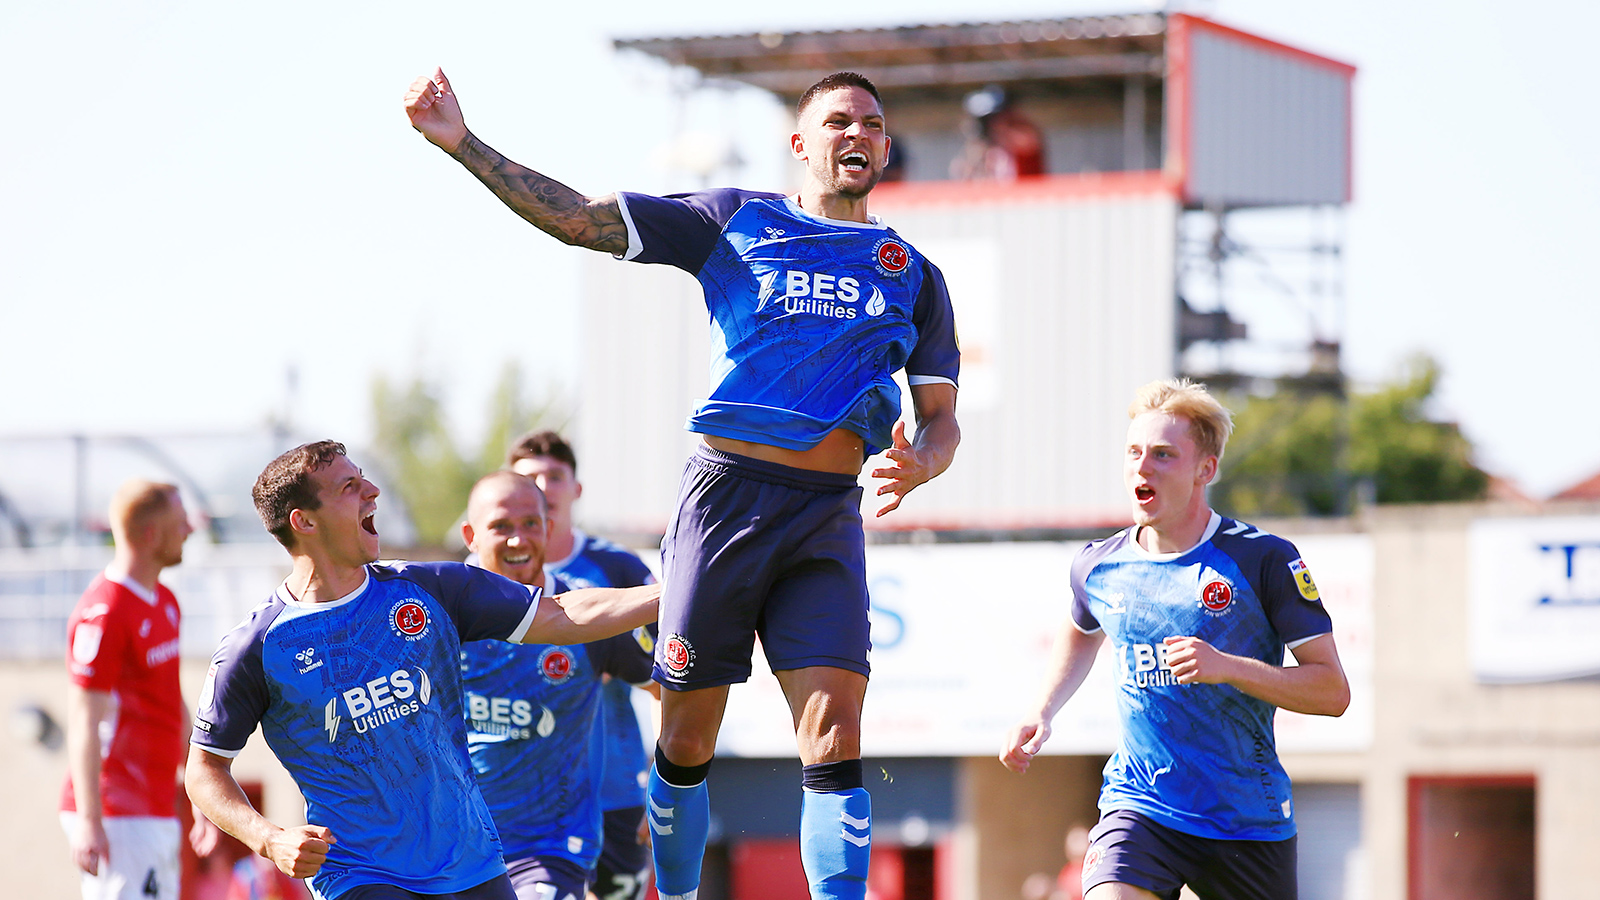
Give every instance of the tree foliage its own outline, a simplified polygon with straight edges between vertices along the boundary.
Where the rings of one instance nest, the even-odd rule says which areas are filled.
[[[1282,389],[1272,395],[1231,400],[1236,424],[1213,495],[1214,506],[1237,515],[1332,515],[1349,511],[1359,494],[1379,503],[1444,502],[1483,499],[1489,476],[1473,463],[1473,447],[1455,424],[1428,419],[1427,405],[1439,382],[1439,366],[1430,357],[1414,357],[1399,378],[1372,391],[1342,399],[1325,393],[1309,395]]]
[[[538,427],[562,428],[570,418],[568,403],[558,389],[532,400],[525,396],[521,368],[513,361],[505,364],[489,400],[489,413],[485,433],[475,446],[463,450],[448,424],[440,383],[417,375],[397,385],[380,375],[373,379],[371,392],[376,428],[374,450],[406,505],[420,543],[429,546],[447,545],[465,507],[467,497],[476,479],[502,466],[509,443],[520,434]]]

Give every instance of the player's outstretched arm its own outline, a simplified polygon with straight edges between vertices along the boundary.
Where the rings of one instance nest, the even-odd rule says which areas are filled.
[[[478,139],[466,128],[458,101],[442,69],[435,68],[434,74],[417,77],[405,94],[404,107],[415,129],[462,164],[519,216],[562,242],[619,255],[627,250],[628,236],[616,195],[592,198],[508,159]]]
[[[884,452],[893,465],[873,470],[871,477],[889,479],[876,492],[877,496],[894,495],[875,515],[882,516],[896,509],[905,495],[915,488],[946,471],[951,463],[960,441],[960,431],[955,412],[957,389],[946,382],[910,386],[912,401],[918,427],[914,441],[906,441],[903,422],[896,424],[893,434],[894,445]]]
[[[330,845],[337,842],[331,831],[323,826],[305,825],[285,829],[273,824],[254,809],[231,772],[232,760],[192,746],[186,770],[186,788],[192,802],[206,817],[259,855],[271,861],[284,873],[295,878],[308,878],[320,870]]]
[[[1104,638],[1104,631],[1088,635],[1077,629],[1069,619],[1058,633],[1052,651],[1050,668],[1045,678],[1038,703],[1009,733],[999,759],[1008,769],[1023,774],[1051,734],[1051,721],[1082,684],[1091,669]]]
[[[1278,667],[1258,660],[1225,653],[1196,637],[1170,637],[1166,639],[1167,662],[1180,684],[1207,683],[1227,683],[1245,693],[1281,708],[1305,714],[1341,716],[1350,703],[1350,691],[1331,633],[1308,640],[1292,650],[1298,666]]]
[[[523,638],[523,643],[580,644],[609,637],[656,621],[662,585],[657,584],[626,588],[592,588],[580,589],[549,597],[541,597],[534,619]]]

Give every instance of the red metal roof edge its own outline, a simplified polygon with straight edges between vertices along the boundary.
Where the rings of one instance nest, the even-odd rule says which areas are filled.
[[[1353,78],[1358,70],[1356,66],[1342,61],[1218,22],[1208,18],[1188,13],[1172,13],[1169,17],[1174,20],[1184,20],[1202,29],[1224,34],[1248,43],[1341,72],[1348,78]]]

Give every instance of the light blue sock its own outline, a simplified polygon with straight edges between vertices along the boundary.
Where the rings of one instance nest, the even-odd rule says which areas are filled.
[[[701,879],[701,869],[709,831],[709,796],[705,780],[691,787],[680,787],[666,783],[653,765],[647,791],[647,818],[650,828],[657,890],[664,900],[675,898],[694,900]]]
[[[870,794],[861,787],[838,792],[819,792],[804,788],[801,821],[801,858],[808,879],[812,900],[865,900],[870,857],[871,811]]]

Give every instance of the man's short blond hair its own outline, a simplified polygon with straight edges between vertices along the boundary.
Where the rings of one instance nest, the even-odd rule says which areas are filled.
[[[135,478],[123,483],[113,494],[109,509],[109,520],[115,541],[119,544],[125,543],[132,531],[166,509],[178,492],[176,485]]]
[[[1159,412],[1188,419],[1190,426],[1190,436],[1203,453],[1221,458],[1233,428],[1232,413],[1211,395],[1204,384],[1191,382],[1184,377],[1151,382],[1139,388],[1128,411],[1130,419],[1148,412]]]

